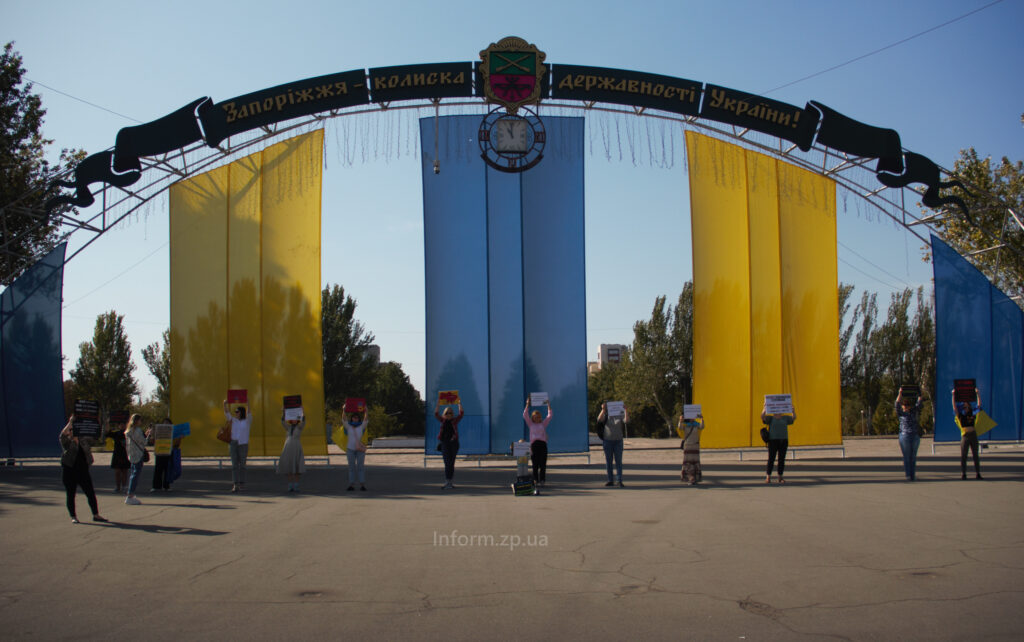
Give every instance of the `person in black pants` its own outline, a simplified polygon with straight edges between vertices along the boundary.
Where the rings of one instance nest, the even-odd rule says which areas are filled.
[[[172,454],[167,454],[154,454],[154,470],[151,492],[155,492],[159,490],[170,491],[170,468],[172,460]],[[171,418],[165,417],[163,424],[171,424]]]
[[[765,483],[770,483],[773,467],[777,455],[778,457],[778,483],[785,484],[784,476],[785,459],[788,448],[788,426],[794,423],[796,417],[794,408],[792,415],[784,414],[767,415],[766,406],[762,411],[761,416],[762,422],[767,423],[769,428],[768,455]]]
[[[453,481],[455,460],[459,449],[458,424],[465,415],[460,401],[458,405],[459,413],[455,417],[451,407],[447,407],[442,415],[440,411],[440,400],[435,408],[434,416],[441,423],[438,435],[438,446],[442,454],[444,462],[446,483],[442,488],[446,490],[454,488]]]
[[[980,470],[979,445],[977,433],[975,427],[976,412],[981,410],[980,394],[975,387],[976,409],[968,402],[957,403],[955,399],[955,389],[953,393],[953,406],[962,435],[960,444],[961,456],[961,479],[967,480],[967,454],[969,449],[973,456],[974,469],[976,474],[976,479],[983,479]]]
[[[77,487],[81,487],[86,496],[93,515],[93,520],[97,522],[104,522],[108,521],[99,514],[97,501],[89,469],[93,461],[89,439],[81,439],[73,434],[72,424],[75,416],[73,414],[59,435],[59,440],[62,450],[61,460],[62,474],[62,481],[66,490],[66,504],[72,523],[79,523],[76,512],[75,502]]]

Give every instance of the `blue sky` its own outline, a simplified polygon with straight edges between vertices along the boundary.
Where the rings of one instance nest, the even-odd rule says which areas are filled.
[[[0,0],[0,40],[14,40],[48,112],[44,132],[59,147],[81,148],[91,153],[111,147],[120,128],[155,119],[203,95],[217,101],[290,81],[351,69],[402,64],[474,60],[488,44],[510,34],[523,37],[547,53],[547,61],[636,70],[714,83],[800,105],[813,98],[863,122],[898,130],[904,146],[950,168],[960,149],[973,146],[983,155],[1024,159],[1024,88],[1016,68],[1024,57],[1024,0],[973,0],[718,2],[302,2],[73,2]],[[378,119],[341,119],[328,126],[324,185],[322,272],[323,283],[340,283],[358,300],[357,317],[376,335],[384,359],[400,361],[418,389],[423,390],[423,255],[421,189],[413,113]],[[681,150],[673,168],[651,167],[613,146],[610,160],[599,135],[636,124],[637,120],[595,118],[587,127],[599,136],[587,148],[587,219],[588,357],[594,360],[599,343],[630,343],[633,321],[648,316],[655,297],[664,293],[672,301],[691,274],[687,175]],[[80,342],[90,339],[96,315],[113,308],[124,315],[145,393],[154,387],[139,353],[169,325],[167,207],[165,198],[94,243],[68,264],[64,288],[63,346],[66,370],[74,367]],[[877,293],[884,302],[892,290],[928,284],[932,269],[921,260],[920,242],[890,222],[880,220],[839,191],[839,279]],[[387,138],[393,142],[386,152],[373,142]]]

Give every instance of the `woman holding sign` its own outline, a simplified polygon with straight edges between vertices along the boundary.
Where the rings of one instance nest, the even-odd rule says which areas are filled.
[[[149,457],[145,447],[148,439],[141,426],[141,416],[137,414],[132,414],[128,422],[125,433],[127,453],[130,464],[130,476],[128,484],[128,491],[125,503],[131,505],[137,505],[142,503],[136,498],[136,492],[139,482],[144,461]]]
[[[353,491],[355,482],[359,482],[361,491],[366,491],[365,480],[365,467],[366,445],[362,442],[368,423],[364,412],[363,418],[357,413],[349,413],[346,419],[345,432],[347,436],[346,451],[348,466],[349,482],[348,491]]]
[[[962,436],[960,444],[961,456],[961,479],[967,480],[967,454],[969,448],[973,456],[974,468],[976,475],[976,479],[983,479],[980,472],[979,443],[975,425],[976,421],[976,413],[982,410],[981,405],[980,394],[976,387],[974,391],[975,403],[973,409],[970,401],[957,401],[955,388],[953,392],[953,408]]]
[[[223,405],[226,419],[231,422],[231,441],[229,445],[229,451],[232,464],[232,492],[238,492],[244,489],[246,473],[246,465],[252,416],[248,414],[246,405],[239,405],[235,411],[235,416],[231,415],[228,402],[225,398]]]
[[[539,486],[544,486],[546,477],[547,447],[547,434],[546,429],[552,418],[552,411],[549,399],[544,402],[547,408],[547,416],[543,418],[539,410],[535,410],[530,414],[530,399],[528,396],[524,410],[523,418],[529,430],[529,437],[533,467],[533,476],[535,484]]]
[[[278,474],[286,475],[289,481],[288,492],[293,493],[299,492],[299,478],[305,472],[304,451],[301,442],[301,434],[305,426],[305,419],[304,415],[297,419],[285,419],[286,409],[282,408],[281,424],[287,435],[278,463],[277,470]]]
[[[99,514],[97,501],[89,469],[93,461],[90,438],[74,436],[73,431],[74,414],[58,436],[62,451],[61,459],[62,481],[66,490],[66,504],[72,523],[79,523],[76,513],[75,499],[78,485],[85,494],[93,516],[93,520],[97,522],[104,522],[108,521]]]
[[[921,429],[919,423],[919,417],[923,404],[921,397],[917,396],[915,401],[904,396],[904,387],[901,386],[895,404],[895,409],[899,424],[899,433],[898,438],[903,460],[906,481],[913,481],[917,478],[915,473],[917,456],[921,437]]]
[[[458,402],[459,413],[455,417],[451,406],[446,407],[443,414],[440,413],[441,401],[439,397],[434,413],[435,418],[441,423],[438,435],[438,448],[443,456],[446,483],[442,488],[446,490],[454,488],[453,481],[455,460],[459,450],[458,424],[464,416],[462,404]]]
[[[785,481],[783,477],[786,455],[788,448],[788,426],[795,422],[795,407],[792,411],[792,415],[786,414],[767,414],[767,402],[761,413],[762,422],[768,424],[769,437],[768,444],[769,453],[767,462],[765,483],[769,485],[776,456],[778,456],[778,483],[784,485]]]
[[[681,446],[684,452],[681,473],[681,482],[687,482],[691,485],[695,485],[702,480],[702,475],[700,459],[700,437],[704,427],[703,414],[698,414],[694,417],[686,418],[685,414],[680,416],[677,426],[677,433],[682,440]]]

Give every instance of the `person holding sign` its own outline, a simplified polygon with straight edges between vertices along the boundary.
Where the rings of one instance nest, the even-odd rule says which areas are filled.
[[[299,492],[299,484],[300,476],[305,472],[304,453],[301,441],[301,434],[305,426],[305,418],[303,414],[298,418],[286,418],[287,410],[283,406],[281,424],[286,433],[286,439],[278,462],[277,474],[286,475],[289,483],[287,492],[294,493]]]
[[[131,466],[126,449],[125,425],[118,423],[113,423],[105,436],[113,441],[113,452],[111,458],[110,468],[114,470],[115,480],[115,493],[120,493],[128,488],[128,474]]]
[[[152,427],[154,443],[154,471],[150,493],[170,490],[170,482],[169,475],[173,452],[173,425],[169,417],[165,417],[162,423]]]
[[[979,390],[974,387],[974,408],[970,401],[964,400],[957,401],[956,389],[953,390],[953,407],[957,423],[960,429],[962,436],[960,444],[961,458],[961,480],[967,480],[967,458],[968,448],[972,453],[976,479],[983,479],[980,470],[979,445],[975,424],[976,420],[976,413],[982,410]]]
[[[895,409],[899,424],[899,433],[898,438],[903,460],[906,481],[913,481],[917,478],[915,473],[918,449],[920,444],[921,430],[919,423],[919,417],[923,404],[921,397],[911,398],[904,395],[904,387],[901,386],[895,402]]]
[[[624,443],[625,428],[628,421],[628,410],[624,404],[615,404],[614,408],[622,410],[609,416],[608,402],[603,402],[596,420],[598,427],[598,433],[601,438],[606,460],[607,481],[605,486],[614,486],[617,481],[618,487],[623,487],[622,474],[622,463]],[[613,478],[613,459],[615,464],[616,478]]]
[[[542,418],[542,413],[538,409],[530,413],[530,400],[528,396],[524,410],[523,418],[528,428],[534,481],[539,486],[545,486],[547,454],[547,434],[546,430],[553,416],[549,398],[544,401],[547,408],[547,416]]]
[[[127,496],[124,504],[135,505],[142,504],[136,497],[136,492],[145,460],[149,458],[145,447],[149,436],[143,432],[141,425],[141,416],[133,413],[129,419],[125,432],[126,444],[128,458],[131,465]]]
[[[765,483],[770,485],[772,472],[776,456],[778,456],[778,483],[784,485],[785,481],[783,477],[786,455],[788,448],[788,427],[794,423],[796,418],[795,409],[790,408],[792,415],[779,413],[768,414],[767,400],[761,414],[762,422],[768,424],[769,437],[768,444],[768,456]]]
[[[439,397],[434,413],[435,418],[440,422],[440,429],[437,437],[438,447],[442,454],[444,465],[446,483],[442,488],[446,490],[454,488],[453,481],[455,460],[459,450],[458,423],[462,420],[464,413],[461,401],[457,402],[459,413],[455,417],[451,406],[447,406],[442,414],[440,413],[441,401]]]
[[[363,438],[368,424],[368,420],[365,413],[361,417],[359,413],[352,412],[347,415],[344,428],[347,438],[346,447],[349,481],[348,491],[353,491],[355,482],[359,482],[361,491],[366,491],[365,480],[365,457],[367,449],[363,442]]]
[[[229,446],[229,451],[232,464],[232,492],[238,492],[244,489],[246,473],[246,465],[252,416],[247,413],[247,404],[239,405],[235,410],[235,416],[231,415],[227,398],[223,403],[225,418],[231,422],[231,440]]]
[[[681,446],[684,451],[681,473],[681,482],[687,482],[691,485],[695,485],[702,480],[702,473],[700,459],[700,436],[705,427],[702,414],[698,413],[692,417],[687,417],[685,412],[679,418],[677,425],[677,433],[682,440]]]
[[[108,521],[99,514],[98,505],[90,473],[89,467],[93,462],[93,456],[91,452],[91,439],[87,437],[77,437],[73,433],[74,414],[59,434],[59,442],[62,449],[61,459],[62,481],[66,491],[66,504],[72,523],[79,523],[76,511],[76,490],[80,486],[85,494],[93,516],[93,521],[100,522]]]

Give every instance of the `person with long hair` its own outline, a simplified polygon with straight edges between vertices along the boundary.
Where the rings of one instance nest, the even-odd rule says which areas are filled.
[[[768,424],[769,435],[768,446],[768,456],[765,483],[770,484],[775,459],[778,455],[778,484],[784,484],[784,471],[786,454],[788,449],[788,427],[795,422],[796,414],[794,409],[792,415],[784,414],[767,414],[767,406],[762,409],[761,418],[762,422]]]
[[[285,409],[282,407],[282,415],[281,424],[287,435],[278,463],[277,470],[278,474],[286,475],[288,479],[288,492],[295,493],[299,492],[299,481],[301,476],[305,471],[304,452],[301,441],[301,435],[306,423],[304,416],[297,420],[285,420]]]
[[[346,454],[348,466],[349,484],[347,491],[353,491],[355,482],[359,482],[361,491],[366,491],[365,480],[365,462],[366,448],[363,442],[363,438],[369,421],[365,416],[361,417],[358,413],[349,413],[345,419],[344,429],[346,436]]]
[[[79,523],[76,511],[76,496],[77,488],[81,487],[86,497],[93,516],[93,521],[100,522],[108,522],[99,513],[97,501],[89,467],[93,462],[93,456],[91,452],[92,439],[73,435],[73,425],[74,415],[72,415],[59,435],[59,442],[62,449],[61,461],[62,481],[66,491],[66,504],[72,523]]]
[[[979,445],[977,432],[975,427],[976,413],[982,410],[981,405],[980,394],[975,387],[975,402],[972,408],[972,403],[964,401],[956,402],[954,389],[953,394],[953,408],[962,435],[960,445],[961,457],[960,461],[961,467],[961,480],[967,480],[967,454],[969,449],[972,454],[976,479],[983,479],[980,470]]]
[[[921,438],[921,432],[919,416],[923,406],[922,399],[918,396],[915,403],[903,396],[902,386],[895,401],[895,409],[899,424],[899,432],[898,439],[903,460],[906,481],[916,481],[916,461]]]
[[[229,446],[229,450],[232,466],[232,487],[231,492],[238,492],[244,489],[246,478],[246,466],[252,417],[247,411],[247,405],[240,405],[236,408],[234,417],[231,413],[226,398],[223,403],[225,418],[231,422],[231,440]]]
[[[535,485],[543,487],[546,481],[546,467],[548,451],[547,444],[548,437],[547,428],[553,416],[550,400],[546,400],[547,414],[544,418],[538,409],[530,413],[530,399],[527,398],[523,414],[523,418],[528,428],[532,463],[533,467],[533,477]]]
[[[462,420],[464,413],[461,402],[458,403],[459,414],[455,416],[451,407],[446,407],[442,415],[440,411],[440,399],[434,409],[434,416],[440,423],[439,432],[437,437],[438,443],[438,448],[441,452],[444,461],[445,481],[443,488],[445,490],[454,488],[453,480],[455,460],[459,450],[458,424]]]
[[[113,441],[113,450],[111,458],[110,467],[114,472],[115,480],[115,493],[120,493],[126,490],[128,485],[128,477],[131,466],[127,453],[125,431],[126,426],[118,424],[114,424],[108,431],[106,436]]]
[[[700,458],[700,440],[701,434],[705,427],[702,414],[698,414],[695,418],[685,418],[681,414],[677,423],[677,433],[682,440],[681,447],[684,451],[681,472],[681,481],[695,486],[702,480],[702,472]],[[780,464],[780,476],[781,474],[781,462]]]
[[[125,503],[131,505],[137,505],[142,503],[135,497],[145,459],[147,454],[146,447],[148,436],[141,428],[142,420],[140,414],[132,414],[125,430],[126,448],[130,466],[130,475]]]

